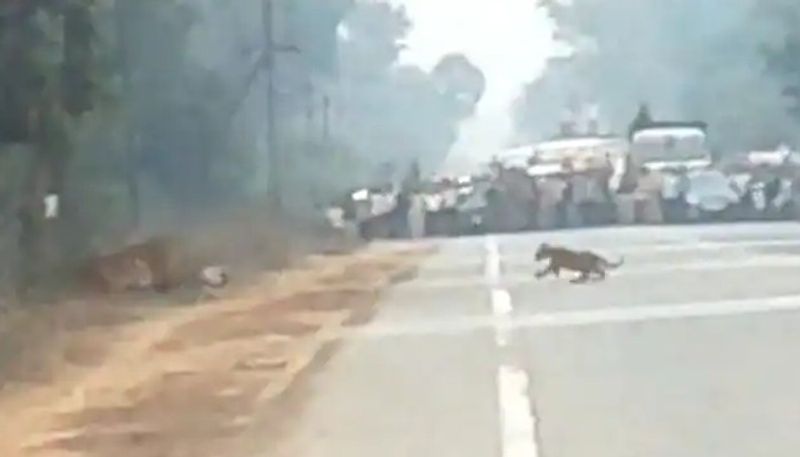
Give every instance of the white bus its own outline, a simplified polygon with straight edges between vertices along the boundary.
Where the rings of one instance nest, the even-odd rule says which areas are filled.
[[[537,144],[533,148],[532,160],[528,168],[528,174],[532,176],[545,176],[565,172],[564,164],[568,162],[574,171],[585,171],[604,167],[610,162],[614,172],[611,178],[610,186],[613,191],[617,189],[625,170],[625,158],[629,147],[628,143],[624,138],[609,136],[588,136],[590,137],[570,138],[553,140]]]
[[[705,130],[698,125],[689,124],[683,125],[676,124],[668,126],[655,126],[637,130],[633,135],[631,145],[631,156],[636,166],[646,166],[652,170],[659,170],[679,168],[690,170],[703,169],[709,167],[712,163],[712,156],[708,148]]]

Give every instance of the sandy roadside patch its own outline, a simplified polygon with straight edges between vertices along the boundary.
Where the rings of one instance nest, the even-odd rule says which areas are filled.
[[[309,258],[302,267],[279,274],[264,275],[251,283],[230,289],[222,299],[189,307],[159,310],[137,314],[135,318],[71,331],[65,345],[71,355],[56,363],[50,375],[39,382],[9,386],[0,395],[0,408],[8,419],[0,423],[0,456],[76,456],[199,457],[219,443],[235,437],[249,425],[257,409],[281,396],[329,343],[336,340],[345,327],[368,319],[382,289],[408,276],[432,249],[415,245],[378,245],[349,256]]]

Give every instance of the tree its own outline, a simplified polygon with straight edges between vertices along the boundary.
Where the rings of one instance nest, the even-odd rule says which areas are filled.
[[[640,100],[645,100],[667,120],[700,119],[707,121],[714,133],[710,138],[716,147],[723,149],[742,149],[774,146],[781,139],[797,139],[795,123],[787,114],[779,82],[768,74],[762,50],[764,43],[776,40],[774,24],[759,18],[764,3],[750,0],[679,0],[667,2],[648,2],[636,0],[575,0],[570,2],[551,1],[545,4],[557,26],[557,37],[569,52],[550,63],[542,78],[531,84],[517,106],[517,125],[524,136],[533,139],[548,135],[557,123],[556,114],[575,105],[598,105],[603,119],[617,131],[624,131]],[[791,3],[786,0],[768,1]]]
[[[800,117],[800,59],[800,33],[798,33],[795,25],[800,18],[800,5],[784,0],[767,0],[762,5],[762,17],[773,25],[773,30],[778,30],[780,34],[779,38],[764,43],[764,49],[769,71],[776,75],[783,89],[782,94],[786,96],[788,101],[788,110],[796,117]]]
[[[484,94],[486,87],[486,78],[482,71],[476,66],[463,54],[449,54],[441,58],[433,69],[432,76],[442,94],[458,105],[463,116],[471,115]]]
[[[404,47],[403,41],[412,25],[403,8],[396,8],[388,3],[378,2],[360,3],[351,10],[342,23],[345,37],[340,45],[341,58],[344,72],[343,77],[352,81],[363,80],[378,82],[385,79],[398,59]]]
[[[338,44],[337,35],[339,25],[354,4],[354,0],[288,0],[287,39],[301,51],[298,56],[312,72],[332,77],[338,70],[337,58],[338,54]]]
[[[230,190],[212,177],[217,163],[225,160],[227,132],[231,91],[225,85],[218,74],[201,66],[191,58],[189,42],[191,29],[199,18],[197,11],[181,3],[161,0],[138,0],[127,4],[122,14],[126,17],[124,42],[129,82],[123,94],[137,141],[134,161],[130,165],[139,173],[153,178],[160,188],[176,202],[175,210],[187,214],[204,208]]]
[[[398,64],[406,35],[412,25],[404,9],[392,6],[388,3],[359,3],[345,19],[341,27],[347,32],[340,45],[342,98],[347,101],[345,116],[346,138],[362,159],[370,163],[377,173],[381,163],[389,161],[395,164],[397,169],[406,169],[413,161],[418,161],[421,168],[431,170],[439,165],[457,138],[457,130],[461,121],[472,114],[485,89],[485,80],[481,70],[459,54],[445,56],[431,72],[414,66]]]
[[[95,35],[91,0],[52,1],[40,0],[27,2],[7,2],[0,6],[0,68],[13,70],[0,72],[0,144],[21,143],[28,145],[31,152],[23,199],[18,208],[21,285],[24,291],[37,279],[49,254],[44,245],[53,225],[45,219],[44,200],[46,194],[62,195],[64,175],[72,151],[68,129],[69,117],[77,118],[92,109],[94,96],[93,69],[94,58],[93,49]]]

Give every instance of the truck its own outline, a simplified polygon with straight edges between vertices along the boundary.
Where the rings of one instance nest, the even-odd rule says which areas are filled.
[[[707,144],[707,125],[703,122],[651,122],[632,131],[630,152],[633,164],[638,167],[645,166],[652,171],[675,170],[695,170],[709,168],[712,164],[712,156]]]
[[[723,171],[714,168],[712,154],[707,144],[707,125],[703,122],[650,122],[633,130],[631,136],[630,155],[631,159],[629,163],[638,170],[643,167],[662,176],[664,184],[663,198],[687,209],[684,216],[690,219],[715,219],[722,218],[728,209],[739,202],[740,197]]]

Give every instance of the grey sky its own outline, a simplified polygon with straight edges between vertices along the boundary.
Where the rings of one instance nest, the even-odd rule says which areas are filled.
[[[403,56],[404,60],[429,68],[444,54],[450,52],[462,52],[482,68],[487,78],[487,93],[479,108],[477,115],[463,126],[460,140],[451,153],[445,172],[465,172],[476,164],[487,160],[510,140],[511,130],[510,105],[524,84],[540,74],[548,56],[555,52],[552,36],[552,26],[545,13],[537,8],[535,0],[394,0],[395,3],[405,5],[414,23],[408,42],[409,49]]]

